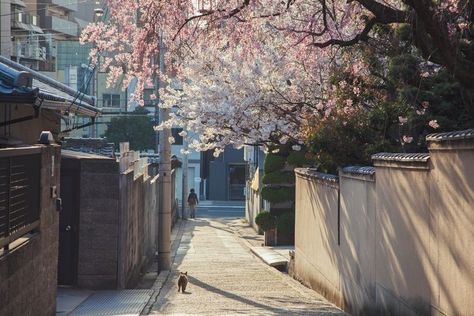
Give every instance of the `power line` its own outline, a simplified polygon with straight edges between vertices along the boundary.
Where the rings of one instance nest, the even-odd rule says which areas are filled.
[[[89,1],[91,0],[79,0],[77,1],[60,5],[50,4],[52,5],[47,6],[44,8],[37,9],[25,10],[21,11],[21,13],[34,12],[36,12],[49,9],[50,8],[56,8],[54,7],[64,8],[64,6],[65,6],[84,3]],[[14,13],[9,13],[0,15],[0,17],[7,16],[9,16],[17,14],[19,12],[12,12]]]
[[[22,1],[24,5],[25,4],[52,4],[51,1],[41,2],[43,1],[28,2]],[[8,3],[12,4],[17,5],[17,4],[11,1],[0,1],[0,5],[2,3]],[[89,1],[92,2],[101,2],[97,0],[86,0],[85,2]]]
[[[92,59],[93,58],[89,57],[89,63],[88,67],[91,68],[92,66],[92,70],[88,79],[82,86],[81,88],[86,88],[90,86],[90,84],[92,77],[96,75],[95,74],[98,69],[98,65],[92,63]],[[71,102],[70,106],[68,108],[68,112],[71,112],[70,111],[74,105],[74,103],[79,97],[80,102],[85,94],[86,93],[81,93],[78,89],[78,92],[74,98]],[[102,8],[104,13],[103,16],[102,20],[106,20],[107,19],[108,11],[108,7],[104,7],[106,6],[104,4]],[[77,126],[76,124],[77,116],[74,117],[74,121],[72,124],[73,127]],[[79,104],[77,106],[79,109]]]

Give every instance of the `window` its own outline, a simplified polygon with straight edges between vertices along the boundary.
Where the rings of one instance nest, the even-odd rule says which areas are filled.
[[[184,130],[181,128],[173,128],[171,129],[172,137],[173,137],[175,141],[172,145],[183,145],[183,137],[178,134]]]
[[[120,95],[118,94],[103,94],[103,107],[114,107],[119,108],[120,106]]]
[[[155,89],[146,89],[143,92],[144,107],[154,107],[157,105],[158,101],[158,97],[156,94],[156,93]],[[156,98],[153,100],[151,99],[151,95],[154,94],[155,94]]]

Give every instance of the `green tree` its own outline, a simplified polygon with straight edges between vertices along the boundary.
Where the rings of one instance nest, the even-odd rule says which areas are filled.
[[[129,142],[131,150],[141,151],[154,148],[155,132],[154,133],[152,118],[146,115],[148,111],[142,108],[137,108],[131,115],[112,119],[104,136],[111,142],[118,146],[120,142]]]
[[[334,88],[331,92],[336,100],[330,116],[321,120],[316,120],[309,130],[308,148],[322,172],[337,173],[337,168],[349,165],[368,165],[372,154],[383,151],[396,152],[427,152],[425,138],[428,133],[468,129],[474,125],[474,101],[469,91],[445,68],[439,65],[426,63],[414,46],[410,25],[402,25],[397,27],[379,26],[373,32],[377,35],[368,42],[345,49],[346,56],[362,56],[367,67],[367,71],[356,74],[349,68],[343,66],[334,68],[331,78],[331,82]]]

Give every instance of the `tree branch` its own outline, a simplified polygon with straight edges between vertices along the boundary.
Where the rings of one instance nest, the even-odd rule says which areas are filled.
[[[320,42],[312,43],[312,45],[319,48],[323,48],[334,45],[345,47],[347,46],[351,46],[359,42],[360,41],[365,41],[368,39],[368,35],[372,29],[377,23],[377,18],[373,18],[368,21],[367,22],[364,28],[361,33],[358,34],[351,39],[349,40],[331,39],[327,41],[323,42]]]

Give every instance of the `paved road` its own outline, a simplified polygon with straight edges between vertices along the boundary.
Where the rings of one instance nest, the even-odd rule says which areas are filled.
[[[213,206],[198,206],[197,211],[197,218],[245,218],[245,211],[244,207],[238,206],[226,206],[222,207],[211,205]]]
[[[174,245],[174,256],[173,271],[168,275],[162,274],[154,287],[158,294],[149,305],[145,312],[154,315],[314,315],[344,315],[341,311],[315,292],[306,288],[285,274],[267,266],[252,254],[246,241],[238,236],[227,224],[231,220],[227,214],[233,214],[233,210],[209,211],[198,213],[198,219],[180,222]],[[177,271],[187,271],[189,276],[188,294],[177,293]]]

